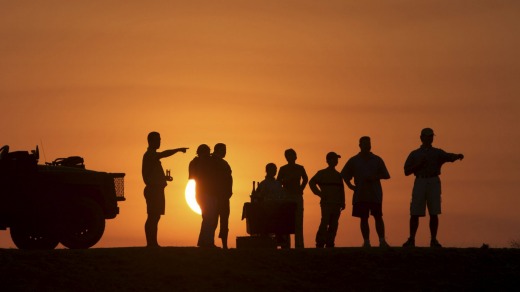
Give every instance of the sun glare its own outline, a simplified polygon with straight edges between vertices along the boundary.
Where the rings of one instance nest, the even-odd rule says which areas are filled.
[[[185,191],[185,195],[186,201],[188,205],[195,213],[200,214],[201,214],[201,210],[196,200],[195,193],[195,180],[191,179],[190,179],[187,184]]]

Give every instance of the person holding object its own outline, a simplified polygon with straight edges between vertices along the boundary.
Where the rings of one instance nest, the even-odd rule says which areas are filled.
[[[159,132],[150,132],[147,137],[148,143],[148,148],[143,156],[142,165],[142,176],[145,184],[144,195],[147,206],[147,219],[145,223],[145,234],[147,243],[147,247],[153,248],[160,247],[157,241],[158,225],[161,215],[165,215],[165,198],[164,189],[167,185],[167,181],[171,181],[172,179],[169,173],[165,175],[160,159],[171,156],[179,152],[186,153],[187,147],[167,150],[161,152],[157,152],[161,144],[161,138]]]
[[[419,217],[425,216],[426,206],[430,217],[430,224],[429,224],[431,236],[430,247],[439,248],[443,246],[437,241],[437,234],[439,222],[438,215],[441,214],[441,184],[439,176],[441,172],[442,165],[447,162],[453,162],[464,158],[463,154],[448,153],[441,149],[436,148],[432,146],[434,138],[434,132],[430,127],[422,129],[420,137],[422,144],[419,148],[411,152],[405,162],[404,169],[406,177],[414,173],[415,179],[412,194],[412,198],[410,206],[410,221],[409,225],[410,233],[408,240],[403,245],[403,247],[415,247],[415,237],[419,224]]]
[[[343,182],[341,175],[335,168],[338,163],[338,158],[342,157],[334,152],[329,152],[326,156],[326,160],[328,167],[317,172],[309,181],[309,186],[313,193],[321,198],[320,202],[321,214],[321,221],[316,236],[316,248],[322,248],[324,247],[331,248],[335,247],[335,240],[341,211],[345,209],[345,194]]]
[[[389,179],[390,176],[383,159],[371,152],[371,140],[369,136],[364,136],[359,139],[360,152],[348,160],[341,172],[343,178],[349,188],[354,191],[353,198],[353,207],[352,216],[360,218],[360,228],[364,242],[362,247],[371,247],[370,240],[370,232],[368,219],[370,214],[374,217],[376,230],[379,238],[379,247],[388,247],[385,237],[385,232],[382,209],[383,194],[380,179]],[[354,184],[350,181],[354,178]]]

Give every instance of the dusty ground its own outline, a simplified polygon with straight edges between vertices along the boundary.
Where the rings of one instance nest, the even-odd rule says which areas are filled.
[[[359,291],[414,291],[507,290],[514,291],[520,289],[520,249],[467,249],[449,248],[436,250],[428,248],[416,248],[412,250],[397,248],[387,250],[354,248],[286,250],[244,249],[220,250],[205,250],[189,247],[165,247],[158,249],[136,247],[80,250],[24,251],[13,249],[0,249],[0,291],[346,291],[350,290]]]

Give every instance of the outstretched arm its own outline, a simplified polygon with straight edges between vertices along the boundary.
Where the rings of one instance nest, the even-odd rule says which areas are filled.
[[[184,147],[182,148],[171,149],[160,152],[157,153],[159,157],[159,158],[163,158],[171,156],[177,153],[177,152],[181,152],[186,153],[186,150],[190,148]]]
[[[459,160],[463,160],[464,159],[464,155],[462,154],[452,154],[452,158],[454,158],[453,161]]]

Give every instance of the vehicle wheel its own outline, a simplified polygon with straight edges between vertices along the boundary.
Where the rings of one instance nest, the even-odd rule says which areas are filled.
[[[86,249],[95,245],[103,235],[105,227],[105,219],[101,207],[93,200],[86,198],[81,198],[71,204],[70,212],[65,216],[63,224],[64,227],[61,234],[60,242],[66,247],[72,249]]]
[[[37,250],[50,250],[55,248],[59,243],[58,237],[52,235],[45,231],[45,229],[39,228],[33,224],[25,224],[23,225],[16,225],[11,227],[10,230],[11,237],[14,243],[19,249]]]

